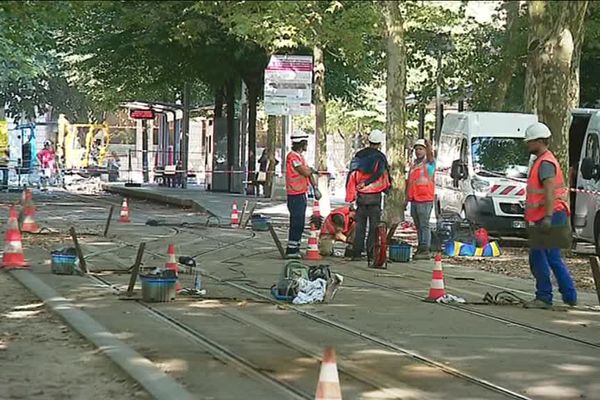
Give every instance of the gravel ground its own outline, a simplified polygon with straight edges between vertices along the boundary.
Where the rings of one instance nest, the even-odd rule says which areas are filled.
[[[502,256],[495,258],[484,258],[460,257],[448,258],[445,263],[458,265],[475,268],[486,271],[511,276],[528,279],[532,279],[528,261],[528,249],[524,248],[502,248]],[[565,255],[566,262],[575,280],[577,288],[581,290],[594,290],[594,283],[591,272],[589,261],[590,254],[584,254],[574,253],[570,255]]]
[[[2,370],[0,377],[0,399],[78,399],[82,400],[101,399],[121,400],[130,399],[150,399],[147,393],[142,389],[108,359],[55,316],[36,298],[5,272],[0,271],[0,291],[2,298],[0,305],[0,363]]]

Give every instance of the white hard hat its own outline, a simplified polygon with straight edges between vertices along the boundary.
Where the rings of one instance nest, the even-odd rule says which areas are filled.
[[[525,136],[524,140],[527,142],[539,139],[546,139],[551,137],[551,131],[544,123],[538,122],[531,125],[526,129]]]
[[[418,139],[415,143],[413,147],[419,146],[426,147],[426,143],[425,139]]]
[[[52,143],[48,140],[44,141],[43,145],[46,146],[50,146],[51,144]]]
[[[298,132],[299,133],[294,133],[291,135],[291,139],[292,143],[299,143],[306,140],[307,142],[308,138],[308,135],[304,133]]]
[[[368,139],[370,143],[379,144],[383,143],[384,139],[384,134],[381,130],[375,129],[370,132]]]

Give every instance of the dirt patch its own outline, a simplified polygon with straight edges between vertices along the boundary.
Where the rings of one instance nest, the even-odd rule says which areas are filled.
[[[6,273],[0,272],[0,291],[2,298],[0,305],[0,363],[2,370],[0,377],[0,399],[109,399],[113,400],[138,399],[150,399],[146,392],[108,359],[44,307],[42,303]]]
[[[448,258],[444,263],[475,268],[489,272],[527,279],[532,279],[528,259],[528,249],[524,248],[502,248],[502,256],[495,258],[484,258],[460,257]],[[576,287],[581,290],[594,290],[595,287],[590,268],[589,261],[589,255],[573,254],[564,256],[568,267],[575,281]]]

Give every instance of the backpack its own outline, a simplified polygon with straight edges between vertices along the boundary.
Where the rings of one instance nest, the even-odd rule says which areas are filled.
[[[277,299],[286,300],[291,300],[297,296],[298,290],[298,279],[303,278],[309,280],[309,268],[300,262],[298,261],[289,261],[284,267],[280,278],[277,284],[273,286],[272,290],[273,294]]]
[[[311,266],[309,267],[308,276],[310,281],[313,281],[320,278],[321,279],[325,280],[326,282],[330,282],[331,278],[331,273],[329,265],[320,265],[316,266]]]

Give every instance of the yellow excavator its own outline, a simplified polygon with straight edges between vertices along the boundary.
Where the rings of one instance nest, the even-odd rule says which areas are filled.
[[[58,134],[56,150],[57,159],[60,164],[62,169],[74,171],[83,170],[88,170],[96,168],[103,168],[108,150],[108,146],[110,142],[110,134],[108,125],[106,123],[100,124],[72,124],[65,118],[64,114],[60,114],[58,120]]]

